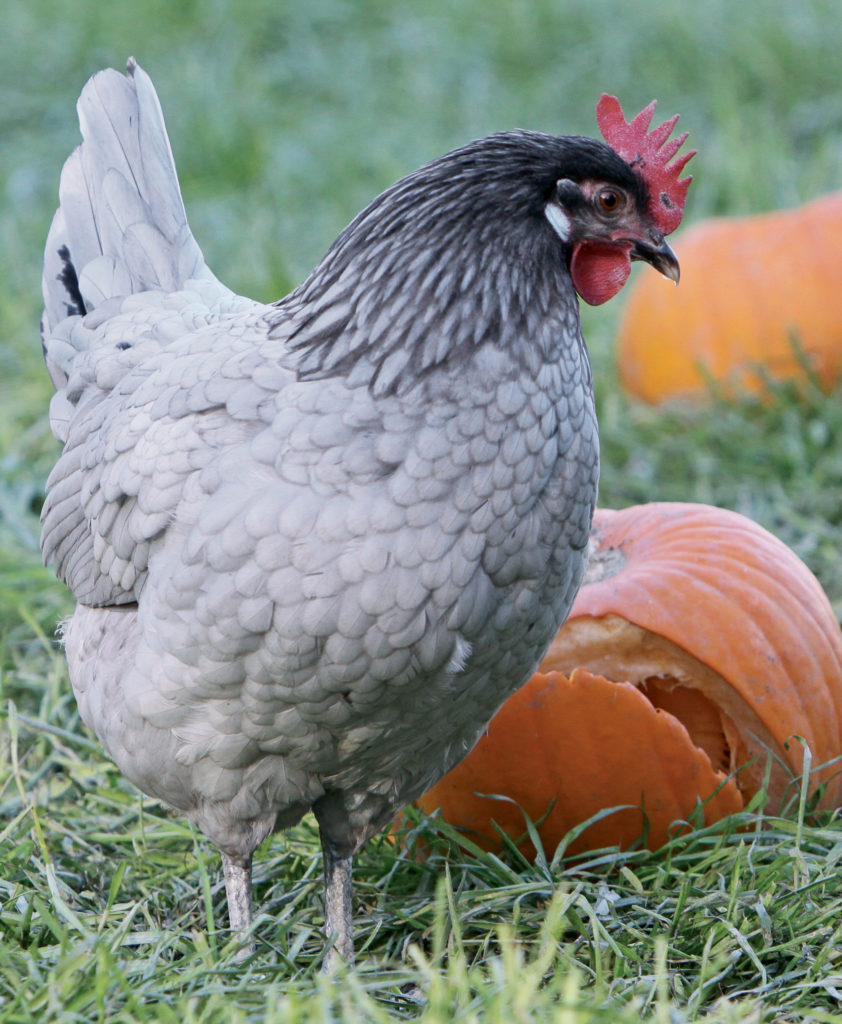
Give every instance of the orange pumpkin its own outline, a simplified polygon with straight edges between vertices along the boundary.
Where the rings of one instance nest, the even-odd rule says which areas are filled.
[[[788,547],[754,522],[736,513],[698,504],[656,503],[617,511],[599,510],[595,516],[588,573],[568,620],[549,649],[538,674],[501,709],[472,753],[420,799],[421,806],[470,831],[484,846],[495,846],[494,821],[515,838],[524,832],[523,816],[514,804],[488,798],[490,793],[509,797],[537,821],[544,846],[551,851],[572,827],[603,809],[626,804],[645,808],[650,849],[666,842],[672,821],[686,819],[702,799],[707,823],[739,809],[761,786],[771,751],[774,756],[768,790],[773,810],[785,795],[791,776],[801,771],[804,749],[796,735],[808,742],[827,806],[842,804],[842,768],[830,762],[842,753],[842,633],[817,579]],[[570,847],[573,851],[613,844],[628,846],[642,834],[643,811],[627,809],[596,822]]]
[[[721,383],[726,392],[732,388],[760,392],[764,389],[764,374],[777,379],[803,379],[804,370],[792,341],[801,347],[822,383],[830,387],[842,374],[842,192],[836,192],[795,209],[742,218],[721,218],[699,223],[676,239],[675,248],[682,269],[679,288],[668,288],[655,276],[641,276],[630,290],[619,331],[617,360],[621,383],[631,393],[651,403],[678,397],[700,398],[709,393],[709,377]]]

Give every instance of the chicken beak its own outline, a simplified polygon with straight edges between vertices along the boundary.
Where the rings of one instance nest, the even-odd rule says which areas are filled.
[[[648,263],[666,277],[678,284],[680,275],[680,269],[678,260],[673,250],[661,235],[653,235],[650,241],[636,240],[630,254],[632,260],[644,261]]]

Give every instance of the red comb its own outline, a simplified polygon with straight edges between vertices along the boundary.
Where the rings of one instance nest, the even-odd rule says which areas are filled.
[[[649,128],[657,103],[655,99],[631,121],[626,123],[619,100],[613,96],[603,93],[596,107],[597,122],[605,140],[620,156],[641,173],[650,191],[650,212],[664,234],[668,234],[677,228],[681,220],[687,192],[693,176],[679,179],[679,174],[697,150],[688,151],[669,163],[689,136],[686,132],[667,142],[680,115],[675,115],[649,132]]]

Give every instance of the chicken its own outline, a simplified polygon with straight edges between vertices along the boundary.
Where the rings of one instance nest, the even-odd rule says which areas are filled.
[[[46,362],[56,389],[49,416],[63,450],[49,479],[43,514],[43,554],[78,602],[63,631],[71,680],[82,717],[135,786],[188,816],[221,851],[231,927],[252,944],[251,856],[261,840],[315,812],[325,863],[327,960],[352,959],[351,859],[363,842],[465,756],[501,703],[527,680],[570,608],[582,575],[598,476],[597,426],[576,295],[596,304],[618,292],[637,258],[677,281],[679,264],[663,237],[679,223],[689,180],[677,177],[692,152],[673,159],[685,136],[668,142],[675,118],[647,134],[654,103],[628,125],[615,98],[603,96],[597,111],[607,142],[514,131],[475,141],[430,163],[387,189],[344,230],[311,275],[287,297],[269,306],[235,295],[211,274],[189,229],[159,103],[150,79],[132,59],[125,75],[107,69],[90,79],[78,104],[83,141],[63,167],[59,205],[45,246],[43,335]]]

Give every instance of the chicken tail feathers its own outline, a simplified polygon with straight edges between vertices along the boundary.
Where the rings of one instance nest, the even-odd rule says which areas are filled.
[[[161,108],[150,77],[130,58],[125,76],[110,68],[91,77],[84,89],[77,105],[83,141],[64,164],[59,191],[60,203],[47,238],[42,285],[45,307],[42,331],[45,337],[65,317],[88,313],[109,298],[150,290],[178,291],[188,279],[214,279],[189,228]]]

